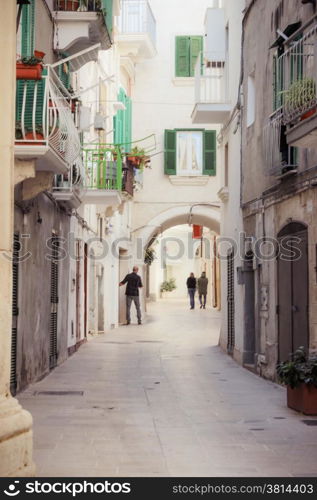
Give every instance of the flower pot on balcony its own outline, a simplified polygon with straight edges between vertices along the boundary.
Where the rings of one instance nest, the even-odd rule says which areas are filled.
[[[19,80],[40,80],[42,76],[42,66],[41,64],[31,65],[27,65],[23,63],[16,63],[16,78]]]
[[[37,50],[34,50],[34,57],[39,59],[43,59],[45,55],[45,52]]]
[[[58,7],[60,11],[77,11],[79,7],[79,0],[60,0],[58,4]]]
[[[141,158],[137,156],[128,156],[127,159],[133,166],[139,166],[141,162]]]
[[[24,140],[32,141],[34,142],[20,142],[17,144],[22,145],[43,145],[44,138],[43,134],[42,134],[38,132],[35,133],[35,138],[33,132],[26,132]],[[38,139],[40,142],[35,141]]]
[[[301,116],[301,121],[302,121],[310,117],[311,116],[313,116],[316,112],[316,108],[314,109],[312,109],[308,111],[302,115]]]
[[[317,415],[317,389],[314,385],[310,384],[301,383],[298,387],[292,388],[288,385],[287,388],[287,403],[288,407],[295,410],[303,413],[307,415]]]

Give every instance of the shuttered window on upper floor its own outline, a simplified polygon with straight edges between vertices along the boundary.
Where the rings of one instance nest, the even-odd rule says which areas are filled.
[[[179,175],[188,176],[203,175],[216,176],[216,130],[192,129],[176,129],[174,130],[165,130],[164,145],[164,172],[168,175]]]
[[[114,144],[122,145],[125,152],[129,152],[131,148],[132,134],[132,103],[130,97],[128,97],[123,89],[121,88],[118,95],[118,101],[122,102],[125,106],[125,110],[119,109],[116,114],[113,121],[114,135]]]
[[[177,36],[175,40],[175,77],[192,77],[194,76],[196,60],[203,48],[203,36]]]
[[[23,5],[22,11],[21,22],[21,57],[28,57],[33,56],[34,52],[35,38],[35,0],[30,0],[30,4]]]

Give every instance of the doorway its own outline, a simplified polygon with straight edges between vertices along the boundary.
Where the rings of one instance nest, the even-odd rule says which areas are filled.
[[[234,294],[234,253],[233,249],[229,249],[227,256],[227,351],[229,354],[233,354],[235,343],[235,330],[234,315],[235,311]]]
[[[308,297],[308,237],[307,228],[304,224],[297,222],[292,222],[282,229],[278,235],[279,250],[278,255],[278,304],[277,308],[278,318],[278,357],[280,362],[289,359],[291,354],[298,348],[302,346],[307,349],[309,345]]]

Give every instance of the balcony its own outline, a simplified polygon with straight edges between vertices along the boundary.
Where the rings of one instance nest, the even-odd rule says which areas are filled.
[[[82,202],[84,195],[85,172],[82,160],[80,156],[66,174],[55,175],[54,180],[52,194],[56,201],[58,202],[66,208],[71,209],[77,209]]]
[[[85,171],[85,180],[84,185],[85,189],[84,200],[84,204],[107,205],[115,205],[121,203],[123,193],[133,196],[134,174],[133,167],[123,163],[123,161],[120,149],[109,145],[97,144],[84,148],[83,152]]]
[[[90,48],[99,43],[101,49],[105,50],[110,48],[112,43],[112,21],[113,17],[112,6],[112,0],[55,0],[54,25],[54,49],[61,53],[66,53],[70,56]],[[86,62],[83,58],[78,63],[76,69],[78,69]]]
[[[286,131],[287,143],[291,146],[295,146],[307,148],[317,148],[317,116],[316,109],[317,105],[316,88],[317,38],[317,27],[316,18],[312,23],[304,29],[296,31],[285,43],[285,49],[283,54],[279,58],[277,66],[277,80],[280,85],[280,95],[283,113],[283,122],[287,127]]]
[[[71,106],[71,96],[53,69],[47,66],[38,80],[17,80],[16,107],[16,122],[15,157],[20,160],[35,160],[36,171],[45,171],[63,175],[68,173],[70,166],[74,164],[80,155],[81,146],[78,132],[75,126]]]
[[[133,62],[137,62],[143,59],[155,57],[156,53],[156,22],[150,6],[148,0],[122,0],[121,13],[118,20],[118,30],[119,32],[117,40],[121,56],[132,58]]]
[[[224,124],[229,118],[231,110],[231,106],[228,95],[228,86],[227,63],[224,61],[214,61],[210,59],[208,54],[200,54],[197,59],[195,67],[195,106],[191,116],[194,124],[210,123],[211,124]]]
[[[283,122],[283,110],[281,107],[272,113],[263,129],[262,141],[264,156],[264,175],[274,177],[280,181],[284,179],[297,174],[298,165],[297,156],[297,149],[287,144],[286,136],[286,127]]]

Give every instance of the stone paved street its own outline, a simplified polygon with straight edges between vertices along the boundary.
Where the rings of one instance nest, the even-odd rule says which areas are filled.
[[[316,475],[317,447],[317,427],[305,425],[302,420],[312,420],[287,408],[285,390],[277,385],[261,379],[237,365],[233,360],[221,352],[217,346],[220,322],[218,314],[212,311],[188,310],[188,305],[182,302],[162,302],[151,305],[146,324],[120,328],[90,341],[68,360],[42,381],[30,387],[18,398],[25,408],[31,411],[34,418],[35,458],[38,476],[309,476]],[[68,395],[39,394],[43,391],[75,391]]]

